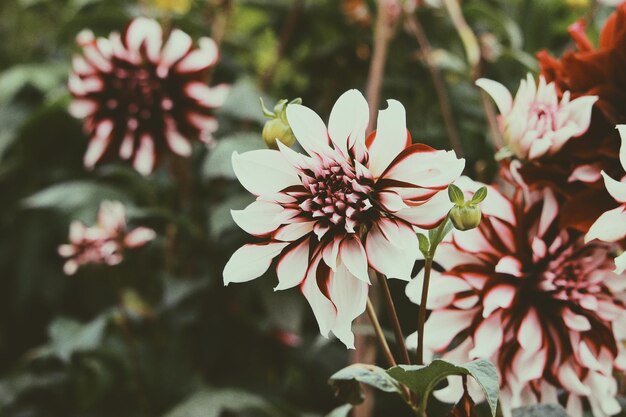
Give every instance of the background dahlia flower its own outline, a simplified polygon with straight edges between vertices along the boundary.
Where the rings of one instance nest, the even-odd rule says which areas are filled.
[[[212,139],[212,134],[218,127],[211,110],[223,104],[228,88],[222,85],[211,88],[204,81],[208,70],[216,63],[219,54],[216,43],[209,38],[200,38],[196,49],[190,36],[178,29],[174,29],[165,37],[161,27],[155,20],[140,17],[131,21],[121,35],[115,31],[106,38],[96,38],[90,30],[84,30],[76,37],[83,53],[73,58],[73,71],[69,79],[69,88],[74,98],[69,110],[75,117],[84,119],[84,128],[91,138],[84,159],[85,166],[91,168],[105,156],[132,160],[133,167],[144,176],[150,174],[163,155],[170,152],[183,156],[189,156],[191,152],[190,138],[196,138],[209,143]]]
[[[600,34],[599,46],[595,47],[586,34],[584,21],[578,21],[569,27],[570,34],[575,42],[577,49],[566,52],[558,60],[544,50],[537,54],[542,74],[548,82],[554,82],[560,98],[567,90],[573,99],[590,95],[599,96],[593,111],[589,130],[578,139],[567,143],[558,154],[541,166],[527,165],[522,168],[521,172],[526,182],[532,185],[537,183],[550,185],[560,193],[567,196],[561,220],[563,225],[572,226],[583,232],[587,231],[595,219],[613,205],[613,200],[604,187],[600,173],[603,169],[609,175],[615,177],[621,174],[622,170],[619,160],[620,139],[614,129],[614,125],[626,122],[626,85],[623,80],[626,61],[626,3],[622,3],[608,18]]]
[[[585,241],[590,241],[594,239],[598,239],[608,242],[616,242],[626,237],[626,182],[615,180],[602,171],[602,173],[606,187],[611,196],[621,205],[604,213],[596,220],[585,237]],[[622,143],[620,153],[620,160],[623,168],[626,170],[626,125],[618,125],[617,128],[620,132]],[[615,259],[615,263],[616,267],[615,272],[620,274],[626,270],[626,251]]]
[[[433,310],[425,325],[425,348],[432,354],[442,355],[444,359],[463,362],[478,357],[490,358],[499,369],[501,378],[501,401],[505,415],[510,416],[513,408],[538,403],[557,403],[562,392],[569,416],[582,417],[586,402],[596,417],[603,417],[616,414],[621,410],[616,398],[617,384],[612,371],[626,367],[624,348],[619,341],[626,335],[626,277],[613,273],[612,248],[610,244],[598,242],[584,244],[578,233],[558,228],[559,207],[552,191],[548,189],[523,205],[523,193],[518,187],[513,198],[509,200],[493,187],[489,187],[488,199],[483,203],[483,220],[478,228],[467,232],[453,232],[449,240],[441,244],[435,258],[445,271],[432,277],[427,308]],[[437,394],[441,400],[453,402],[460,398],[459,381],[450,380],[451,385]],[[420,302],[421,274],[406,286],[407,295],[415,302]],[[476,190],[480,184],[462,185],[465,190]],[[409,345],[414,344],[414,335],[409,338]]]
[[[235,222],[247,232],[260,238],[262,242],[244,245],[234,253],[224,268],[224,284],[249,281],[262,275],[277,256],[278,291],[298,286],[312,307],[323,336],[333,333],[349,348],[355,347],[350,323],[365,310],[369,284],[368,267],[390,278],[409,279],[419,252],[417,238],[412,226],[431,228],[440,223],[452,206],[445,191],[448,185],[459,176],[464,167],[464,159],[458,159],[452,151],[438,151],[421,144],[412,144],[406,128],[405,109],[398,101],[389,100],[387,109],[379,112],[376,132],[366,138],[369,115],[367,102],[356,89],[343,94],[333,107],[327,127],[317,114],[305,106],[292,104],[287,107],[287,118],[297,140],[307,154],[300,154],[278,142],[279,150],[259,150],[233,155],[233,168],[242,185],[258,198],[245,209],[231,212]]]
[[[124,204],[114,201],[103,201],[98,212],[96,225],[88,227],[79,221],[73,221],[70,226],[69,238],[70,242],[59,246],[58,251],[59,255],[67,259],[64,265],[64,272],[68,275],[73,275],[81,265],[90,264],[118,265],[123,259],[123,249],[141,247],[156,237],[155,231],[145,227],[138,227],[129,231],[126,225]]]
[[[501,84],[495,81],[487,79],[479,79],[475,83],[487,92],[494,100],[500,112],[499,122],[506,146],[511,153],[521,160],[535,160],[547,155],[551,155],[559,151],[567,141],[585,133],[589,127],[593,105],[597,100],[597,96],[582,96],[570,101],[570,93],[565,91],[560,99],[557,94],[555,83],[546,83],[544,76],[540,76],[538,86],[532,76],[528,74],[527,79],[521,81],[520,86],[514,99],[506,88]]]

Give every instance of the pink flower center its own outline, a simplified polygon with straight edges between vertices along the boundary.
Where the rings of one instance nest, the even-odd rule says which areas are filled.
[[[329,228],[343,228],[350,233],[354,233],[357,226],[373,213],[372,206],[369,195],[373,190],[372,181],[365,178],[357,178],[353,168],[349,164],[331,161],[324,163],[321,167],[307,173],[303,180],[304,186],[310,193],[304,201],[300,204],[300,208],[307,213],[320,224]]]
[[[544,103],[534,102],[530,111],[529,118],[531,121],[530,128],[540,133],[557,130],[557,107]]]
[[[137,66],[120,60],[117,66],[108,77],[107,87],[109,87],[110,95],[107,101],[107,107],[112,110],[123,111],[126,109],[130,118],[139,120],[144,123],[149,121],[154,117],[159,117],[163,111],[163,104],[171,100],[164,93],[161,88],[163,81],[159,79],[156,73],[156,67],[151,64],[145,64],[141,66]]]

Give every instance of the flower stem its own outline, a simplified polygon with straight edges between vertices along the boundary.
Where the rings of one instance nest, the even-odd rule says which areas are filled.
[[[405,344],[404,337],[394,303],[390,291],[387,280],[383,274],[377,272],[376,274],[383,292],[384,299],[386,306],[388,315],[393,327],[396,343],[403,363],[410,365],[411,361]]]
[[[379,322],[371,300],[368,297],[367,302],[367,312],[379,343],[384,352],[390,367],[397,366],[395,359],[391,351]]]
[[[433,61],[433,54],[432,47],[418,18],[413,14],[408,14],[406,18],[407,27],[414,35],[424,58],[424,61],[431,75],[439,103],[450,145],[455,151],[458,156],[463,156],[464,152],[462,146],[454,118],[451,105],[447,94],[445,82],[440,71]]]
[[[432,256],[427,256],[425,261],[425,270],[422,291],[421,302],[419,307],[418,320],[418,338],[416,355],[417,353],[417,365],[424,365],[424,327],[426,315],[426,307],[428,292],[430,278],[432,267]]]

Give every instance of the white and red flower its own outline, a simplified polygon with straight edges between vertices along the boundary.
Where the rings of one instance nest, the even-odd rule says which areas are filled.
[[[156,237],[155,231],[145,227],[139,227],[129,231],[126,225],[124,206],[120,202],[108,201],[103,201],[98,212],[96,225],[88,227],[79,221],[73,221],[70,226],[69,239],[71,243],[59,245],[58,252],[63,258],[68,258],[64,265],[64,272],[68,275],[73,275],[81,265],[94,264],[117,265],[123,260],[123,249],[141,247]]]
[[[247,232],[262,239],[261,243],[247,244],[235,252],[224,268],[224,284],[249,281],[263,275],[277,256],[278,291],[299,286],[312,308],[323,336],[333,332],[347,347],[353,347],[352,321],[365,310],[369,282],[368,267],[390,278],[409,280],[419,252],[417,238],[412,226],[432,228],[444,218],[451,207],[446,191],[447,186],[459,176],[464,167],[464,160],[458,159],[453,152],[438,151],[421,144],[412,145],[406,128],[405,109],[399,102],[389,99],[387,109],[379,112],[377,131],[365,138],[369,119],[367,102],[357,90],[350,90],[342,95],[333,107],[327,127],[318,115],[305,106],[290,104],[287,109],[288,121],[298,142],[309,155],[300,154],[278,142],[279,150],[259,150],[233,155],[233,167],[238,178],[246,189],[257,196],[256,201],[243,210],[231,212],[236,223]]]
[[[164,36],[162,28],[155,20],[140,17],[131,21],[121,35],[115,31],[106,38],[96,38],[90,30],[84,30],[76,37],[83,54],[73,57],[73,72],[70,76],[69,88],[74,98],[69,111],[76,117],[84,119],[84,128],[91,138],[84,159],[85,166],[91,168],[104,157],[117,157],[132,161],[134,168],[143,175],[150,174],[162,156],[169,152],[186,157],[191,153],[190,138],[210,142],[218,123],[211,112],[224,102],[228,88],[224,85],[209,87],[204,81],[208,70],[218,61],[218,46],[209,38],[200,38],[196,49],[190,36],[178,29],[173,29],[168,36]]]
[[[607,211],[598,218],[591,227],[585,237],[585,241],[590,241],[594,239],[598,239],[608,242],[616,242],[626,237],[626,182],[615,180],[602,171],[605,184],[607,190],[614,199],[621,205],[617,208]],[[622,142],[619,155],[622,166],[626,171],[626,125],[618,125],[617,128],[619,130]],[[616,273],[622,273],[626,268],[626,251],[615,259]]]
[[[621,409],[616,399],[617,385],[613,372],[626,366],[626,358],[621,341],[626,333],[626,277],[613,273],[612,245],[600,242],[585,244],[578,232],[562,230],[558,225],[558,203],[552,191],[547,189],[528,200],[529,195],[518,187],[513,199],[506,198],[493,187],[489,187],[489,194],[483,205],[483,220],[477,229],[464,232],[453,232],[450,239],[440,245],[434,260],[444,268],[444,273],[433,273],[427,308],[433,310],[425,325],[425,348],[431,354],[440,355],[449,360],[462,362],[481,357],[491,359],[499,369],[501,378],[501,400],[506,417],[517,407],[539,403],[557,403],[561,395],[570,417],[582,417],[585,402],[595,417],[603,417],[617,414]],[[459,381],[451,380],[451,385],[438,393],[440,399],[452,402],[460,398]],[[407,295],[418,304],[421,294],[421,279],[419,275],[407,287]],[[462,187],[476,190],[480,184]],[[407,344],[415,346],[415,334]]]
[[[494,100],[500,112],[499,123],[508,150],[521,160],[534,160],[547,155],[552,155],[560,150],[566,142],[585,133],[589,128],[593,104],[598,100],[598,96],[583,96],[570,101],[570,92],[564,92],[559,102],[555,83],[547,84],[543,76],[540,77],[538,87],[530,73],[526,80],[522,80],[515,99],[503,85],[495,81],[487,79],[479,79],[475,83],[487,92]]]

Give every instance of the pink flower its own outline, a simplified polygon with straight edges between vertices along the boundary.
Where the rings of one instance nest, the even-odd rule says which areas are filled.
[[[73,58],[73,71],[69,80],[69,88],[74,98],[69,110],[76,117],[84,119],[84,128],[91,138],[84,160],[85,167],[91,168],[104,157],[118,157],[132,161],[134,168],[143,175],[149,175],[161,157],[169,152],[183,156],[190,156],[191,144],[188,138],[196,138],[209,143],[218,123],[212,115],[212,110],[224,102],[228,87],[221,85],[211,88],[203,81],[209,69],[216,63],[219,54],[216,43],[209,38],[200,38],[198,48],[193,48],[191,37],[176,28],[165,38],[161,27],[155,20],[139,17],[131,21],[122,34],[114,32],[107,38],[96,38],[91,31],[85,30],[78,35],[77,40],[82,49],[82,55]]]
[[[300,154],[278,142],[279,150],[261,150],[233,155],[233,167],[238,178],[246,189],[257,196],[257,200],[244,210],[231,212],[236,223],[247,232],[261,239],[260,243],[248,244],[237,250],[224,268],[224,284],[249,281],[263,275],[277,256],[278,291],[298,286],[312,307],[322,334],[327,337],[331,331],[348,347],[353,348],[352,321],[365,310],[369,282],[368,267],[390,278],[409,280],[414,263],[418,256],[418,241],[412,226],[431,228],[438,224],[446,215],[451,206],[445,188],[459,176],[464,167],[464,160],[456,158],[454,152],[438,151],[421,144],[412,145],[406,128],[405,109],[398,101],[388,100],[388,109],[378,112],[378,130],[365,139],[368,123],[368,106],[363,96],[356,90],[350,90],[342,95],[333,107],[327,127],[318,115],[307,107],[292,104],[287,107],[287,118],[296,138],[308,155]]]
[[[626,358],[621,341],[626,334],[626,277],[615,274],[611,257],[612,245],[596,242],[585,245],[577,232],[563,230],[558,227],[558,204],[550,188],[534,196],[524,204],[524,192],[517,187],[513,199],[506,198],[493,187],[489,187],[489,194],[483,205],[483,220],[478,228],[467,232],[453,232],[450,240],[441,244],[434,259],[446,270],[433,276],[427,307],[432,310],[425,327],[425,348],[450,360],[465,361],[479,357],[490,358],[501,372],[501,400],[505,414],[509,416],[513,408],[536,403],[555,403],[560,392],[564,392],[569,417],[582,417],[582,398],[587,400],[595,417],[603,417],[616,414],[621,410],[616,398],[617,386],[612,371],[626,367]],[[407,293],[414,302],[419,302],[422,281],[419,277],[407,285]],[[456,390],[456,382],[451,380],[452,386],[437,395],[443,400],[456,401],[460,395]],[[475,183],[470,187],[475,191],[480,184]]]
[[[537,86],[530,73],[526,80],[522,80],[514,101],[508,90],[500,83],[486,79],[477,79],[476,84],[492,96],[501,114],[499,121],[506,145],[509,151],[522,160],[534,160],[558,152],[566,142],[572,138],[580,136],[588,130],[590,124],[592,107],[597,100],[598,96],[584,96],[570,101],[570,92],[564,92],[560,103],[554,82],[547,84],[542,75]]]
[[[620,206],[601,215],[593,224],[585,237],[585,241],[588,242],[594,239],[599,239],[608,242],[615,242],[626,237],[626,182],[617,181],[602,171],[606,188],[610,194],[620,205]],[[622,142],[619,155],[622,166],[626,171],[626,125],[618,125],[617,128],[619,130]],[[615,272],[620,274],[626,270],[626,251],[615,259]]]
[[[118,265],[123,259],[123,252],[125,248],[136,248],[144,245],[155,238],[155,232],[149,228],[141,227],[128,231],[126,226],[124,206],[120,202],[102,201],[97,218],[97,224],[91,227],[86,227],[81,221],[73,221],[70,226],[69,244],[60,245],[58,249],[59,255],[68,259],[64,265],[64,272],[68,275],[73,275],[81,265],[92,264]]]

